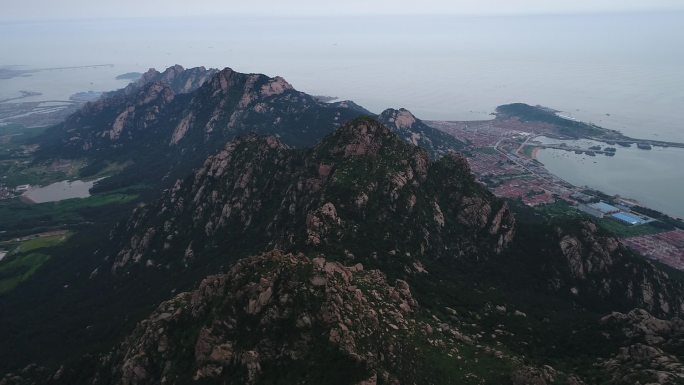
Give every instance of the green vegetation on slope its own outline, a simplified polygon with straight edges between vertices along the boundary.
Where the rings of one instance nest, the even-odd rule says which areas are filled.
[[[21,242],[11,252],[11,254],[26,254],[35,250],[45,248],[52,247],[65,241],[69,237],[68,233],[61,233],[55,235],[35,238]]]
[[[28,204],[16,199],[0,203],[0,231],[5,231],[2,237],[14,237],[61,227],[75,225],[101,217],[105,217],[119,211],[121,205],[129,203],[137,199],[138,195],[123,193],[111,193],[113,194],[94,195],[90,197],[81,199],[77,198],[62,201],[37,204]]]
[[[17,256],[6,262],[0,263],[0,294],[3,294],[12,290],[18,285],[32,276],[50,257],[47,255],[39,253],[32,253],[30,254]]]
[[[45,131],[46,127],[24,127],[23,125],[15,124],[8,124],[10,125],[0,126],[0,159],[6,158],[10,156],[16,156],[21,150],[21,146],[26,143],[26,141],[39,135]]]
[[[0,161],[0,174],[3,175],[2,183],[11,186],[15,186],[23,184],[40,185],[45,185],[67,179],[77,177],[79,168],[84,164],[79,161],[70,161],[60,166],[53,167],[45,164],[33,164],[31,160],[14,160]]]
[[[18,285],[29,278],[46,262],[50,259],[49,255],[37,251],[53,247],[63,242],[69,237],[69,233],[60,234],[32,239],[21,242],[10,251],[5,260],[0,261],[0,295],[12,290]]]

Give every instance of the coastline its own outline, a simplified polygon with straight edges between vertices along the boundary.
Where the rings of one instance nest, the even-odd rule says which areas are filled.
[[[538,161],[538,155],[541,150],[541,147],[536,146],[535,145],[530,153],[531,159]]]
[[[19,197],[20,201],[23,203],[33,205],[33,204],[37,204],[34,200],[30,199],[25,193],[22,193]]]
[[[679,182],[681,171],[671,166],[682,162],[680,151],[684,151],[684,143],[647,140],[630,138],[615,130],[606,129],[576,120],[568,120],[558,116],[550,109],[518,103],[497,108],[496,119],[485,121],[463,121],[459,122],[427,121],[433,126],[469,144],[470,149],[494,149],[500,158],[491,154],[484,156],[471,154],[470,159],[475,171],[496,195],[507,198],[518,199],[531,206],[551,203],[559,198],[574,203],[572,195],[588,189],[598,191],[598,198],[611,196],[631,199],[638,202],[638,206],[651,208],[670,218],[677,219],[683,216],[681,199],[671,193],[681,190]],[[569,158],[580,157],[580,162],[568,163],[557,159],[548,164],[545,149],[568,153]],[[675,177],[663,178],[665,172]],[[534,194],[542,190],[546,194]],[[539,137],[553,139],[548,141]]]

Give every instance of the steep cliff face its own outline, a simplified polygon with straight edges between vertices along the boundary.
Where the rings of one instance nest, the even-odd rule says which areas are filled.
[[[643,308],[654,314],[667,317],[684,313],[684,299],[681,295],[683,289],[680,282],[671,280],[667,273],[656,267],[651,263],[636,256],[618,243],[616,239],[600,232],[596,225],[590,222],[581,222],[573,229],[568,227],[556,229],[560,251],[559,263],[553,268],[550,274],[553,286],[557,289],[570,292],[574,297],[583,295],[612,302],[616,307],[620,306],[627,308],[635,306]]]
[[[361,119],[342,127],[311,150],[292,150],[273,137],[250,137],[229,143],[222,151],[208,159],[192,177],[177,181],[158,203],[139,209],[116,237],[126,239],[124,248],[114,258],[112,270],[124,270],[135,265],[162,268],[190,263],[205,250],[217,247],[243,247],[254,253],[271,248],[322,251],[333,253],[350,260],[358,258],[372,264],[393,261],[410,265],[421,258],[476,258],[501,253],[511,241],[515,226],[513,217],[506,207],[475,182],[464,159],[452,154],[432,163],[423,150],[402,140],[376,121]]]

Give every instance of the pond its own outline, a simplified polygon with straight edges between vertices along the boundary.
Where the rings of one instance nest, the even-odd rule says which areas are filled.
[[[90,196],[90,190],[97,181],[97,180],[86,181],[78,180],[72,181],[62,181],[41,187],[32,187],[22,195],[22,198],[33,203],[39,203],[52,202],[75,198],[86,198]]]

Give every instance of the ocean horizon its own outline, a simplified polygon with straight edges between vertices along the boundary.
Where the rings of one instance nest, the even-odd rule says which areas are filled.
[[[34,68],[112,64],[111,68],[38,73],[32,77],[0,80],[0,100],[21,90],[38,91],[52,96],[82,91],[104,91],[125,86],[126,82],[112,79],[118,74],[180,64],[184,66],[229,67],[242,72],[260,72],[272,76],[281,75],[303,92],[352,100],[376,113],[388,107],[405,107],[424,120],[488,120],[498,105],[515,102],[546,106],[562,111],[565,115],[641,138],[684,142],[680,114],[684,101],[684,52],[676,48],[684,46],[684,12],[669,13],[468,17],[461,16],[281,18],[246,16],[179,19],[76,20],[69,23],[43,21],[16,23],[0,23],[2,66],[17,65]]]

